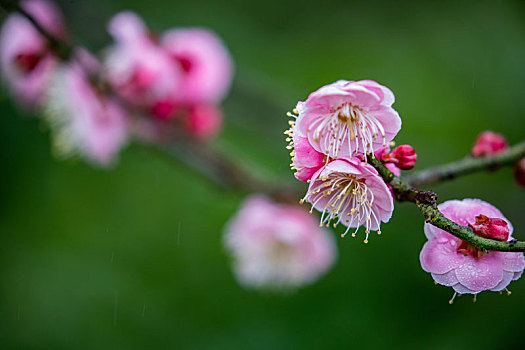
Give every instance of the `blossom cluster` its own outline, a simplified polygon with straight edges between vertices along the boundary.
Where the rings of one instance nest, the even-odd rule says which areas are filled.
[[[354,238],[362,225],[365,229],[365,244],[371,230],[381,234],[380,225],[389,221],[394,207],[393,192],[374,168],[366,161],[370,157],[377,158],[398,177],[402,171],[413,168],[418,157],[411,145],[401,145],[390,151],[390,143],[402,127],[399,115],[392,107],[395,97],[389,89],[373,81],[345,81],[341,80],[316,90],[303,102],[299,102],[290,117],[295,118],[289,122],[291,128],[285,131],[292,159],[291,166],[298,180],[309,183],[308,191],[300,203],[309,202],[312,208],[321,212],[320,226],[335,227],[339,224],[346,226],[342,238],[352,229]],[[520,277],[525,267],[525,261],[522,253],[485,251],[427,223],[425,229],[428,240],[421,253],[421,263],[424,270],[431,273],[436,283],[453,287],[456,292],[476,294],[485,290],[501,291],[512,281]],[[482,200],[463,200],[442,203],[439,208],[447,218],[461,225],[469,225],[475,234],[481,237],[503,241],[512,240],[512,226],[495,207]],[[502,152],[508,147],[506,141],[501,135],[485,131],[477,139],[472,151],[473,157],[481,157]],[[519,183],[523,173],[518,162],[515,168],[515,176]]]
[[[125,11],[114,16],[109,22],[107,28],[115,43],[104,50],[100,60],[83,48],[75,48],[67,59],[59,57],[47,38],[23,15],[16,13],[9,15],[4,24],[0,36],[0,59],[3,76],[13,96],[20,105],[32,111],[43,111],[54,135],[54,143],[59,155],[78,155],[96,164],[104,166],[113,164],[122,147],[133,137],[154,137],[144,130],[163,129],[167,126],[180,128],[189,136],[201,139],[213,138],[220,130],[222,122],[221,102],[229,90],[233,72],[233,66],[230,55],[221,40],[212,31],[202,28],[173,28],[159,35],[151,32],[139,16],[133,12]],[[24,0],[20,5],[42,28],[57,39],[68,42],[68,32],[60,11],[55,4],[47,0]]]
[[[395,99],[391,90],[373,81],[341,81],[325,86],[314,92],[303,102],[298,102],[293,114],[288,115],[296,119],[290,121],[291,128],[285,132],[291,150],[292,162],[291,166],[297,179],[309,183],[308,191],[301,201],[311,203],[312,208],[321,211],[321,225],[326,226],[342,224],[347,227],[343,237],[354,227],[353,237],[362,225],[365,229],[365,244],[371,230],[380,233],[381,222],[388,222],[394,209],[394,199],[391,191],[376,170],[366,162],[367,157],[390,158],[389,166],[395,173],[401,168],[408,169],[412,167],[415,161],[415,151],[407,158],[397,148],[390,152],[390,143],[401,129],[401,120],[398,114],[392,107]],[[402,162],[396,159],[398,153]]]

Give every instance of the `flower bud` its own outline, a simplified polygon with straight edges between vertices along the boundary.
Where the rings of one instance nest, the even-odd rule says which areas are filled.
[[[525,157],[523,158],[522,158],[518,161],[516,163],[513,170],[515,180],[519,186],[525,187]]]
[[[222,112],[218,107],[211,105],[199,105],[190,109],[187,116],[187,131],[193,136],[199,139],[212,139],[218,135],[222,127],[222,121],[223,119]]]
[[[500,134],[489,131],[485,131],[480,133],[476,139],[475,143],[471,151],[472,157],[478,157],[496,154],[505,150],[509,147],[504,136]]]
[[[476,216],[476,222],[474,225],[470,224],[469,225],[473,230],[476,235],[482,237],[502,241],[507,241],[509,236],[509,228],[507,223],[505,220],[498,218],[490,218],[482,214]]]
[[[413,168],[417,160],[417,155],[413,147],[409,145],[405,144],[397,147],[392,150],[389,154],[383,153],[380,159],[386,162],[395,164],[399,168],[403,170],[408,170]]]

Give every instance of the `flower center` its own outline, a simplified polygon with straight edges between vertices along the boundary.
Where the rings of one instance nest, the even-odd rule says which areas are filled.
[[[385,132],[383,127],[379,121],[365,112],[362,108],[345,103],[328,116],[323,118],[319,118],[313,122],[309,131],[313,132],[314,141],[320,142],[322,148],[329,157],[336,158],[343,147],[347,147],[350,156],[363,153],[366,157],[367,152],[373,153],[373,143],[381,136],[383,145],[386,145]]]
[[[323,212],[319,225],[329,227],[330,223],[334,220],[333,227],[335,227],[341,222],[349,228],[342,234],[343,238],[353,226],[357,229],[352,234],[353,238],[361,226],[365,227],[366,236],[365,243],[367,243],[370,230],[373,222],[379,226],[379,221],[372,209],[372,205],[374,201],[374,195],[368,188],[364,179],[359,179],[352,175],[336,172],[317,179],[311,186],[303,200],[312,204],[312,211],[314,207]]]
[[[481,250],[480,249],[473,245],[465,241],[459,239],[457,247],[457,252],[462,254],[465,256],[469,256],[473,257],[477,259],[483,256],[489,252]]]

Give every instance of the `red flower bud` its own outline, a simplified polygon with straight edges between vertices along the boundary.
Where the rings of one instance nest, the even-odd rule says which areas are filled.
[[[383,153],[380,159],[387,163],[393,163],[399,168],[403,170],[408,170],[413,168],[415,164],[417,159],[417,155],[413,147],[409,145],[405,144],[397,147],[392,150],[389,154]]]
[[[16,56],[14,60],[16,65],[20,70],[21,72],[25,73],[29,73],[33,71],[40,62],[42,58],[42,55],[34,53],[29,53],[27,54],[21,53]]]
[[[151,111],[154,117],[155,117],[162,120],[168,119],[174,116],[176,110],[176,106],[175,103],[169,100],[161,100],[159,101],[158,101],[152,106]]]
[[[474,225],[470,224],[469,225],[473,230],[476,235],[482,237],[502,241],[507,241],[509,236],[509,230],[507,222],[505,220],[498,218],[490,218],[481,214],[476,217],[476,222]]]
[[[515,180],[519,186],[525,187],[525,157],[517,161],[513,169],[514,175]]]
[[[491,131],[485,131],[480,133],[476,139],[475,143],[471,151],[472,157],[478,157],[496,154],[505,150],[509,147],[504,136],[500,134],[495,133]]]

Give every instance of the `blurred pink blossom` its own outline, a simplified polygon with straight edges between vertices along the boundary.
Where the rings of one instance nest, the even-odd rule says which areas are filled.
[[[452,287],[457,293],[466,294],[476,294],[485,290],[500,291],[507,287],[511,281],[519,279],[525,267],[525,260],[522,253],[493,251],[483,252],[454,236],[428,223],[423,227],[428,240],[421,251],[420,259],[423,270],[430,273],[435,281],[440,284]],[[448,218],[461,225],[468,225],[475,227],[477,221],[476,217],[482,214],[491,218],[504,220],[508,224],[509,240],[512,239],[512,226],[499,210],[490,204],[478,199],[449,200],[438,206],[439,210]]]
[[[506,139],[503,135],[489,131],[484,131],[477,136],[475,143],[471,151],[472,156],[478,157],[495,154],[507,150],[508,146]]]
[[[200,139],[210,139],[216,137],[221,129],[223,117],[221,111],[218,107],[211,105],[198,105],[189,109],[186,119],[188,132],[193,136]]]
[[[17,101],[24,107],[34,108],[41,102],[47,85],[57,64],[57,60],[49,48],[47,40],[36,30],[31,22],[20,14],[15,13],[8,16],[4,23],[0,37],[0,62],[3,76]],[[21,2],[21,7],[34,17],[42,27],[58,38],[66,39],[66,29],[60,12],[54,3],[44,0],[29,0]]]
[[[350,81],[341,80],[322,87],[309,95],[305,102],[300,102],[297,107],[298,114],[296,131],[303,137],[307,137],[314,149],[332,158],[366,155],[386,146],[397,134],[401,127],[401,120],[397,112],[391,107],[394,102],[394,95],[390,90],[374,81],[365,80],[361,81]]]
[[[215,104],[221,101],[228,91],[231,84],[233,73],[233,66],[231,58],[224,44],[216,34],[209,30],[202,28],[178,28],[167,31],[161,38],[161,44],[169,53],[174,63],[178,65],[182,71],[181,85],[176,99],[181,103],[191,105],[200,104]]]
[[[346,235],[351,228],[355,228],[354,237],[360,226],[364,226],[366,235],[365,242],[367,244],[370,231],[377,231],[381,234],[380,227],[381,222],[388,222],[391,217],[394,207],[394,200],[391,192],[379,174],[372,166],[354,157],[352,158],[341,158],[331,161],[315,173],[312,178],[307,192],[303,200],[312,204],[312,209],[314,208],[321,212],[321,225],[329,226],[333,220],[334,227],[340,223],[348,228],[342,236]]]
[[[108,49],[105,59],[105,68],[109,82],[117,93],[129,103],[144,109],[159,118],[165,119],[173,116],[176,110],[175,97],[178,92],[182,71],[179,66],[173,63],[170,57],[158,44],[152,37],[143,21],[135,13],[127,11],[115,15],[108,24],[108,30],[116,42],[113,46]]]
[[[224,245],[234,258],[233,270],[239,283],[246,287],[261,289],[294,289],[314,282],[332,266],[337,256],[336,246],[330,231],[319,227],[315,219],[300,207],[291,205],[278,204],[267,198],[259,195],[252,195],[243,202],[238,212],[226,226],[224,234]]]
[[[84,51],[76,55],[75,61],[59,67],[50,85],[49,93],[46,101],[45,112],[54,133],[55,148],[59,155],[68,156],[77,154],[99,165],[108,166],[112,164],[122,147],[126,144],[128,137],[127,115],[118,103],[98,90],[91,81],[88,72],[97,68],[91,65],[99,63]]]

